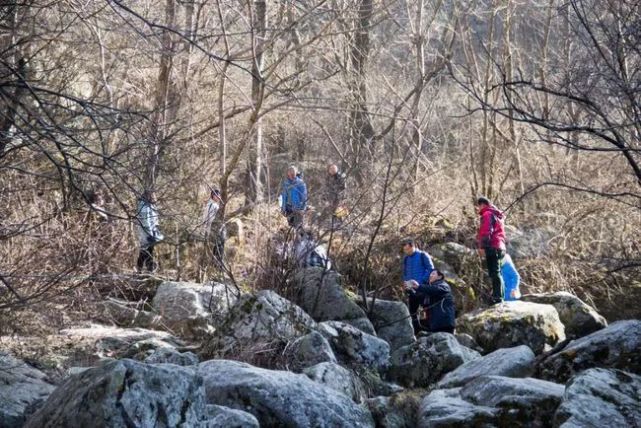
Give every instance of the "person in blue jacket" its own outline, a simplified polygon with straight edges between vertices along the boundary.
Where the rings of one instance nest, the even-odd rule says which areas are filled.
[[[502,260],[501,265],[501,274],[503,278],[505,286],[505,301],[512,301],[520,299],[521,295],[519,287],[520,283],[520,276],[509,254],[506,254]]]
[[[304,226],[304,214],[307,207],[308,196],[306,185],[295,166],[290,166],[287,171],[287,176],[282,184],[280,197],[281,209],[282,214],[287,218],[290,227],[300,228]]]
[[[428,330],[431,332],[441,332],[454,333],[455,325],[455,305],[450,286],[445,280],[444,274],[437,270],[433,270],[430,275],[428,283],[419,285],[415,289],[416,293],[425,296],[424,306],[429,309],[429,323]]]
[[[408,305],[411,318],[415,333],[420,330],[420,324],[418,318],[418,309],[423,302],[426,296],[416,289],[421,285],[427,284],[431,273],[434,269],[434,265],[428,253],[418,249],[414,240],[410,238],[406,238],[401,243],[404,254],[403,261],[403,275],[404,287],[408,296]]]

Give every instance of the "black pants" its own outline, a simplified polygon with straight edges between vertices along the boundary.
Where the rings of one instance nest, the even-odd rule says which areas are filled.
[[[410,292],[408,295],[408,306],[412,323],[414,331],[416,335],[421,329],[419,321],[419,310],[424,301],[426,296],[420,293],[416,292]]]
[[[224,260],[225,250],[224,252],[226,237],[226,233],[222,228],[218,233],[211,236],[209,244],[211,249],[213,262],[216,267],[222,270],[224,267]]]
[[[493,303],[498,303],[503,301],[505,292],[504,282],[500,270],[500,265],[504,255],[504,251],[499,249],[487,248],[485,251],[486,261],[488,273],[492,284],[492,295]]]
[[[154,245],[147,247],[141,247],[139,253],[137,264],[137,268],[139,272],[143,272],[143,268],[150,272],[155,271],[155,265],[153,255]]]
[[[288,222],[289,226],[296,229],[304,227],[304,213],[305,212],[296,210],[297,211],[288,211],[290,210],[286,211],[286,215]]]

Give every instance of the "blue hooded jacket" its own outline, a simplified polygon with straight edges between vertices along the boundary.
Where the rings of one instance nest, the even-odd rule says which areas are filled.
[[[505,301],[511,301],[520,299],[521,295],[519,288],[520,280],[520,276],[510,256],[506,254],[502,261],[501,268],[501,274],[503,278],[505,286]]]
[[[287,212],[298,211],[302,211],[306,209],[308,196],[307,193],[307,188],[305,182],[300,177],[296,177],[293,179],[286,178],[283,182],[281,190],[282,206],[283,211]]]
[[[445,280],[441,279],[431,284],[420,285],[416,292],[426,296],[425,305],[428,309],[430,314],[429,318],[430,330],[434,331],[443,328],[455,327],[455,305],[450,286]]]
[[[419,285],[427,283],[429,279],[430,274],[434,269],[434,265],[428,253],[417,249],[411,256],[405,256],[403,260],[403,281],[413,280],[417,281]]]

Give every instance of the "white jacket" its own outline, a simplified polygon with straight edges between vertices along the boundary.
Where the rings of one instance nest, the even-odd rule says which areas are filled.
[[[220,208],[220,204],[214,201],[210,198],[205,205],[203,215],[203,234],[205,237],[209,235],[211,231],[211,227],[214,220]]]
[[[158,213],[155,206],[151,203],[139,200],[136,218],[136,224],[138,232],[140,245],[144,247],[149,245],[149,237],[154,237],[155,231],[158,230],[159,224],[159,220]]]

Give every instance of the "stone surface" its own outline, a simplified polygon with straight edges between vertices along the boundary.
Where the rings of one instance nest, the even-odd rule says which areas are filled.
[[[566,386],[563,402],[556,412],[554,423],[555,427],[571,428],[590,427],[641,427],[641,376],[612,369],[589,369],[572,378]]]
[[[138,308],[138,304],[133,305],[129,302],[116,299],[109,299],[97,304],[101,312],[99,318],[107,322],[112,322],[121,327],[162,328],[162,317],[155,313],[150,311],[146,311]]]
[[[458,340],[460,344],[483,354],[484,350],[479,346],[471,335],[464,333],[456,333],[455,336],[457,340]]]
[[[418,409],[424,393],[419,390],[416,391],[402,392],[389,397],[375,397],[367,400],[367,404],[376,422],[376,426],[382,428],[415,428]]]
[[[467,260],[477,257],[475,251],[461,244],[454,242],[448,242],[435,245],[429,248],[429,254],[433,256],[434,258],[439,259],[446,263],[447,265],[451,266],[452,270],[459,271],[465,264]]]
[[[155,364],[173,364],[181,366],[191,366],[199,363],[198,357],[192,352],[180,352],[172,348],[158,348],[150,352],[148,356],[144,358],[144,363]]]
[[[172,333],[185,337],[200,338],[211,334],[222,321],[236,300],[231,290],[226,290],[226,285],[215,283],[199,284],[195,283],[166,281],[160,284],[153,299],[152,304],[156,312],[162,316],[163,323]]]
[[[242,296],[236,304],[230,311],[225,321],[205,346],[202,352],[203,357],[207,358],[233,355],[242,350],[260,349],[266,344],[277,342],[288,342],[309,333],[317,324],[299,307],[270,290],[263,290],[253,294]]]
[[[8,354],[0,352],[0,427],[15,428],[22,427],[28,415],[34,411],[49,395],[56,388],[49,384],[45,374]]]
[[[378,337],[386,341],[390,346],[392,352],[401,347],[412,344],[416,341],[408,309],[405,303],[397,301],[392,301],[377,299],[369,299],[368,304],[373,306],[372,311],[368,314],[376,332]]]
[[[311,367],[306,368],[303,373],[312,380],[318,383],[322,384],[343,394],[351,398],[358,403],[364,402],[365,396],[364,386],[358,377],[351,371],[335,363],[329,362],[323,362]]]
[[[200,364],[197,371],[203,377],[206,391],[207,401],[211,404],[226,406],[251,413],[257,418],[262,427],[370,427],[374,426],[370,412],[357,404],[347,396],[311,380],[304,375],[287,372],[262,369],[240,362],[224,360],[212,360]]]
[[[260,425],[257,419],[249,413],[227,407],[215,405],[207,405],[207,422],[201,426],[204,428],[260,428]]]
[[[389,362],[389,354],[390,348],[387,342],[377,337],[368,334],[348,324],[337,321],[327,321],[318,324],[320,333],[327,338],[339,360],[348,365],[361,365],[376,370],[382,370],[386,368]]]
[[[565,339],[564,327],[559,318],[557,311],[553,306],[518,301],[500,303],[484,310],[479,310],[463,315],[458,319],[457,332],[470,334],[482,348],[488,351],[520,345],[527,345],[537,354]]]
[[[494,375],[520,378],[530,376],[533,372],[534,368],[535,356],[531,349],[524,345],[515,347],[499,349],[480,358],[474,359],[461,365],[453,371],[445,375],[438,385],[439,388],[450,388],[462,386],[479,377],[487,375]]]
[[[445,374],[465,363],[481,357],[479,353],[461,345],[452,334],[444,333],[436,333],[428,336],[420,337],[417,343],[400,348],[393,353],[390,360],[390,367],[388,371],[388,378],[407,387],[427,387],[435,383]]]
[[[628,320],[612,323],[606,328],[595,332],[587,336],[572,341],[560,351],[544,358],[537,367],[539,376],[543,378],[563,382],[575,374],[590,368],[616,368],[641,375],[641,320]]]
[[[363,309],[349,297],[341,285],[340,276],[336,271],[328,271],[321,268],[308,268],[299,271],[296,275],[294,281],[297,293],[295,300],[315,321],[342,321],[350,324],[370,334],[375,334],[375,330]]]
[[[582,337],[600,329],[607,327],[608,324],[604,317],[597,313],[595,309],[585,303],[577,297],[567,292],[557,292],[550,294],[530,294],[522,296],[521,300],[536,303],[553,305],[556,309],[559,315],[560,320],[564,325],[567,338],[575,338]]]
[[[27,420],[26,428],[64,427],[68,428],[105,427],[123,427],[138,426],[142,427],[165,426],[200,426],[205,421],[206,413],[202,380],[191,370],[173,365],[151,365],[129,360],[119,360],[91,369],[69,378],[51,394],[41,409]]]
[[[327,362],[334,363],[337,361],[333,351],[327,339],[318,332],[314,331],[297,339],[288,345],[285,351],[285,358],[289,370],[296,372],[300,372],[305,368],[313,366],[320,363]]]
[[[470,382],[463,388],[441,389],[433,391],[421,402],[418,427],[487,427],[494,426],[539,427],[548,426],[563,396],[564,389],[562,385],[531,378],[519,379],[496,376],[483,376]]]

